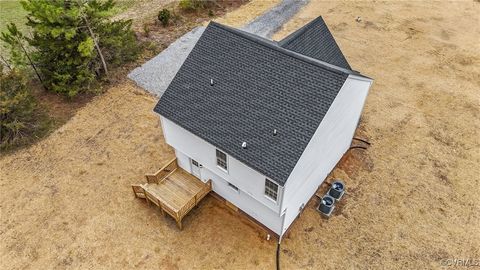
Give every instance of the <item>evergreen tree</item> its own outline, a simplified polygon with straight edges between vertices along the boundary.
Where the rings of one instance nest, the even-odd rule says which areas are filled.
[[[113,4],[113,0],[102,1],[98,0],[27,0],[21,2],[24,9],[28,12],[27,19],[27,24],[31,29],[32,37],[25,37],[32,49],[31,55],[33,66],[38,68],[41,78],[48,89],[71,97],[82,91],[90,89],[92,83],[101,77],[108,75],[108,66],[120,64],[134,59],[138,52],[135,37],[131,27],[131,21],[111,21]],[[12,36],[12,31],[8,31],[1,38]]]

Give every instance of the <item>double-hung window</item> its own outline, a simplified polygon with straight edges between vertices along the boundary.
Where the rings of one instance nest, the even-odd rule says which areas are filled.
[[[216,152],[216,154],[217,166],[221,168],[226,171],[228,171],[227,156],[225,153],[217,149]]]
[[[277,201],[278,191],[278,185],[270,180],[269,179],[265,179],[265,195],[269,198],[275,201]]]

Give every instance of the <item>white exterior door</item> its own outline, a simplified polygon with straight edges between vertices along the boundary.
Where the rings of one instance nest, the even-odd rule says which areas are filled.
[[[196,161],[192,159],[190,159],[191,161],[191,171],[192,175],[196,176],[197,178],[201,179],[200,169],[201,165]]]

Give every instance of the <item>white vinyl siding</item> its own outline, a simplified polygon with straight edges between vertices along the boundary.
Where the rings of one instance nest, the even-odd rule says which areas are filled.
[[[290,175],[284,187],[281,210],[286,212],[282,234],[291,225],[300,212],[302,204],[306,204],[339,161],[350,146],[352,138],[357,127],[362,110],[372,81],[367,79],[351,75],[347,79],[307,146]]]

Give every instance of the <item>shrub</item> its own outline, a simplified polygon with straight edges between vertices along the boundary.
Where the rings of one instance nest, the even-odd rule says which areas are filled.
[[[8,147],[19,143],[27,139],[29,134],[35,131],[37,124],[34,116],[37,108],[36,102],[26,86],[26,80],[22,72],[14,69],[14,70],[7,72],[4,71],[2,66],[0,66],[0,148],[4,149]]]
[[[171,17],[171,14],[169,10],[167,9],[163,9],[159,12],[158,17],[158,19],[162,24],[165,28],[169,23],[169,21]]]

